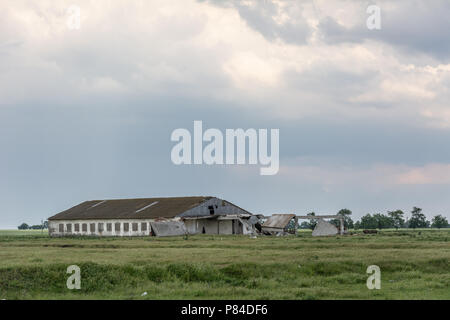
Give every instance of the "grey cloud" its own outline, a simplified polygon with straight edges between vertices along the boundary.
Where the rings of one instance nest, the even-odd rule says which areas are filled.
[[[316,14],[314,18],[319,18],[318,30],[326,44],[349,43],[361,43],[367,40],[374,40],[386,43],[407,52],[426,54],[445,61],[450,58],[450,18],[450,2],[443,0],[419,0],[415,1],[405,0],[395,1],[379,1],[375,3],[368,1],[353,1],[353,4],[359,8],[359,23],[352,28],[348,28],[338,23],[331,16],[321,16]],[[305,20],[304,5],[314,5],[313,1],[286,1],[282,10],[277,3],[270,1],[255,1],[248,5],[241,1],[227,0],[220,1],[198,0],[202,2],[208,2],[214,5],[235,9],[251,28],[259,32],[270,41],[280,39],[287,43],[303,45],[307,42],[312,33],[312,29]],[[382,30],[369,30],[366,25],[367,16],[366,9],[371,4],[377,4],[381,9]],[[277,24],[274,18],[280,9],[288,18],[283,23]]]
[[[302,11],[302,6],[295,2],[288,2],[284,3],[285,7],[281,8],[277,3],[270,1],[254,1],[251,5],[247,5],[244,1],[228,0],[217,1],[211,0],[198,0],[201,2],[207,2],[211,4],[231,8],[235,8],[241,17],[252,28],[271,41],[279,39],[287,43],[304,45],[312,34],[312,30],[304,18]],[[289,19],[280,23],[276,22],[274,17],[278,14],[281,9],[284,14],[289,15]]]
[[[377,3],[381,10],[381,30],[369,30],[366,25],[368,15],[364,10],[367,6],[361,5],[359,24],[351,28],[347,28],[339,24],[331,17],[326,17],[319,23],[319,29],[326,43],[361,43],[367,40],[374,40],[386,43],[390,45],[401,49],[404,53],[415,54],[426,54],[445,61],[449,61],[450,55],[450,18],[450,2],[443,0],[425,1],[427,0],[409,1],[403,0],[395,2],[395,7],[391,8],[392,2],[384,1]]]

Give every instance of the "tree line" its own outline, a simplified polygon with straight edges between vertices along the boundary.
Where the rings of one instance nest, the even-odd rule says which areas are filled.
[[[446,228],[450,227],[448,220],[443,216],[439,214],[434,216],[431,221],[428,221],[421,208],[413,207],[410,218],[409,219],[405,217],[405,213],[401,210],[389,211],[385,214],[380,213],[368,214],[364,215],[360,220],[354,222],[351,218],[352,211],[348,209],[342,209],[337,213],[344,217],[344,225],[345,229],[386,229],[413,228],[411,229],[420,228]],[[317,223],[314,219],[307,222],[303,222],[299,225],[301,229],[314,229]],[[334,219],[329,221],[337,227],[340,223],[338,219]],[[315,212],[312,212],[307,215],[311,215],[315,216]]]
[[[19,230],[33,230],[48,229],[48,221],[44,221],[42,224],[36,225],[28,225],[27,223],[23,223],[20,225],[18,227]]]

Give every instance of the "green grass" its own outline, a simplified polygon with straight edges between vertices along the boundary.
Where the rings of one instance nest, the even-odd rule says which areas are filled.
[[[450,230],[387,230],[371,235],[356,234],[347,236],[313,238],[310,231],[301,231],[298,236],[278,237],[261,236],[255,239],[245,236],[216,236],[204,235],[165,238],[51,238],[39,231],[0,231],[0,299],[7,299],[450,299]],[[368,290],[366,286],[366,267],[373,264],[381,268],[381,290]],[[67,267],[74,264],[81,268],[81,290],[70,290],[66,289]],[[149,293],[142,297],[143,292]]]

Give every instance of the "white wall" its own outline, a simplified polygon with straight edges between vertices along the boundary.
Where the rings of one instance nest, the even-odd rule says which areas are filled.
[[[154,219],[111,219],[109,220],[59,220],[49,221],[49,232],[50,236],[78,235],[81,236],[149,236],[151,231],[150,223]],[[115,224],[120,222],[120,231],[115,231]],[[124,223],[128,223],[129,228],[128,232],[124,231]],[[64,230],[62,234],[59,230],[59,224],[63,224]],[[95,232],[91,232],[90,225],[95,223]],[[99,232],[99,223],[103,223],[103,232]],[[112,231],[107,231],[107,223],[111,223]],[[138,227],[137,231],[133,231],[133,223],[137,223]],[[82,226],[83,224],[87,224],[87,231],[83,231]],[[146,223],[147,230],[143,230],[142,223]],[[79,224],[79,231],[75,231],[75,224]],[[71,225],[71,232],[68,232],[69,224]]]
[[[212,219],[185,219],[185,225],[189,234],[200,234],[203,232],[203,228],[205,228],[205,234],[233,234],[233,228],[234,230],[234,234],[244,234],[251,233],[251,231],[247,232],[247,228],[243,228],[243,224],[237,219],[222,220]]]

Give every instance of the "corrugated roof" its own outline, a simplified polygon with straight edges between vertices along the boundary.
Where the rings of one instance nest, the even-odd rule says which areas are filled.
[[[291,219],[295,217],[295,214],[274,214],[266,220],[262,226],[264,228],[280,228],[282,229],[286,227]]]
[[[159,198],[126,199],[98,200],[86,201],[67,210],[61,212],[49,218],[49,220],[69,220],[92,219],[142,219],[163,217],[166,218],[173,218],[191,208],[195,207],[213,197],[181,197]]]

